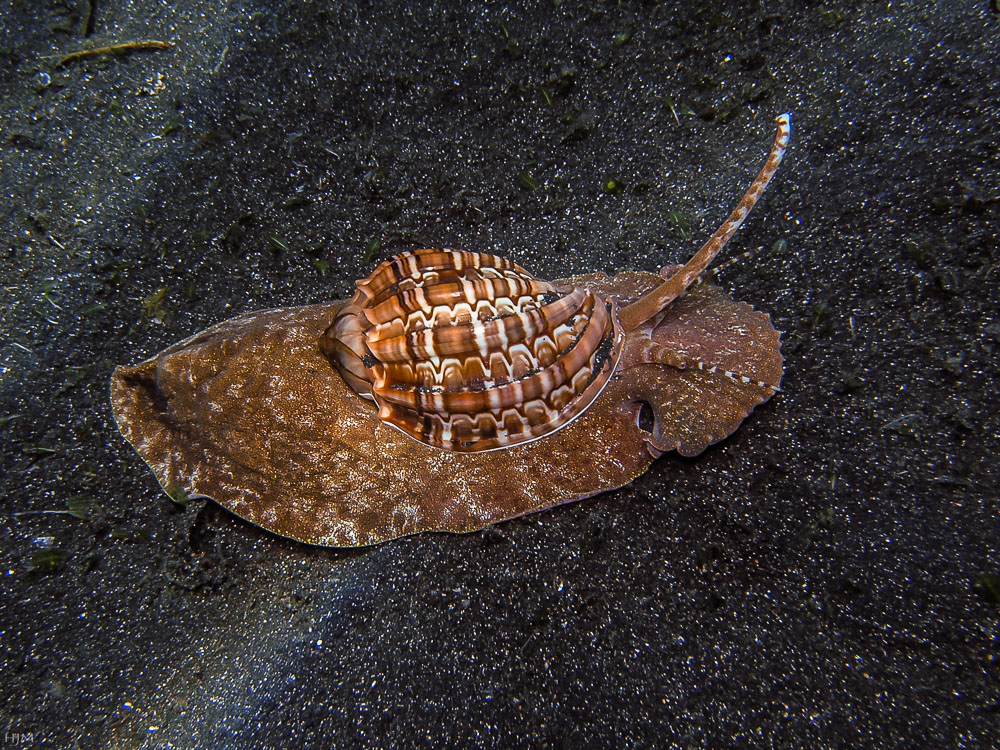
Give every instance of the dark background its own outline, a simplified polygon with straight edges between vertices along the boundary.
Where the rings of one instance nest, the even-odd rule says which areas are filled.
[[[1000,449],[997,381],[1000,188],[1000,15],[992,2],[832,3],[537,2],[417,3],[16,0],[0,12],[2,286],[0,371],[2,728],[39,746],[78,747],[986,747],[1000,743]],[[721,222],[759,167],[773,138],[773,116],[793,112],[793,144],[778,176],[727,254],[762,245],[770,249],[723,276],[735,297],[771,314],[784,339],[784,390],[730,438],[692,461],[666,455],[629,488],[465,536],[423,535],[360,550],[319,550],[274,537],[207,503],[174,506],[116,430],[106,397],[110,372],[238,312],[344,297],[380,258],[425,245],[505,254],[544,278],[628,268],[651,271],[687,257]],[[56,63],[76,49],[153,39],[175,47]],[[625,185],[620,195],[603,191],[610,178]]]

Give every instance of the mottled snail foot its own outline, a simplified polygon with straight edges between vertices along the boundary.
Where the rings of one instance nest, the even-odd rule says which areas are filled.
[[[768,400],[781,380],[780,336],[771,324],[769,316],[730,299],[716,286],[702,285],[692,289],[670,307],[669,313],[659,322],[645,346],[628,342],[625,355],[641,349],[646,360],[623,359],[623,370],[620,374],[627,398],[623,404],[634,414],[639,415],[639,404],[647,404],[654,418],[645,438],[651,456],[674,450],[685,456],[697,455],[710,445],[730,435],[756,406]]]
[[[165,489],[180,488],[190,495],[211,498],[237,515],[272,532],[304,542],[330,546],[362,546],[425,531],[468,532],[502,521],[627,485],[652,462],[634,422],[611,409],[621,400],[611,382],[606,397],[571,423],[543,439],[497,451],[458,453],[425,445],[378,419],[376,405],[353,392],[316,343],[342,303],[335,303],[252,313],[208,329],[137,365],[118,367],[112,378],[110,396],[116,423]]]
[[[664,279],[668,279],[684,267],[677,264],[668,264],[661,267],[658,272],[659,276]]]

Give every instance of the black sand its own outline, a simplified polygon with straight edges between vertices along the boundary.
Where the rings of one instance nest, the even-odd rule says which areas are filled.
[[[1000,166],[1000,15],[991,2],[824,4],[712,4],[632,2],[440,3],[411,12],[377,3],[240,3],[14,2],[0,13],[3,233],[0,393],[3,595],[0,599],[0,690],[5,746],[233,748],[296,747],[988,747],[1000,744],[1000,411],[998,407]],[[447,246],[505,254],[543,277],[624,268],[651,270],[686,257],[723,219],[765,157],[777,113],[793,112],[793,144],[776,181],[726,254],[769,248],[721,280],[737,297],[771,313],[786,342],[784,390],[729,439],[690,461],[667,455],[630,488],[466,536],[424,535],[357,551],[318,550],[270,536],[209,503],[172,504],[114,427],[106,395],[110,372],[240,311],[343,297],[379,258],[421,246]],[[56,62],[75,50],[154,39],[174,47]]]

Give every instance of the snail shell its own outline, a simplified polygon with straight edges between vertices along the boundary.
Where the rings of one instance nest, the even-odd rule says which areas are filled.
[[[339,312],[321,338],[320,347],[355,392],[378,403],[379,418],[427,445],[458,452],[475,452],[504,448],[538,439],[570,423],[587,409],[610,379],[621,354],[624,335],[613,305],[586,288],[559,289],[504,258],[484,253],[429,249],[403,253],[381,263],[369,277],[357,282],[357,293]]]

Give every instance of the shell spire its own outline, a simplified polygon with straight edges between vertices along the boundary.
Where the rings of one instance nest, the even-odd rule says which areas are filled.
[[[424,443],[450,451],[473,452],[503,448],[538,439],[570,423],[589,406],[613,374],[625,338],[612,304],[586,288],[559,290],[506,259],[487,254],[446,250],[429,249],[403,253],[380,264],[369,277],[358,282],[356,294],[338,313],[320,340],[321,351],[337,366],[348,384],[359,394],[378,403],[380,419]]]

